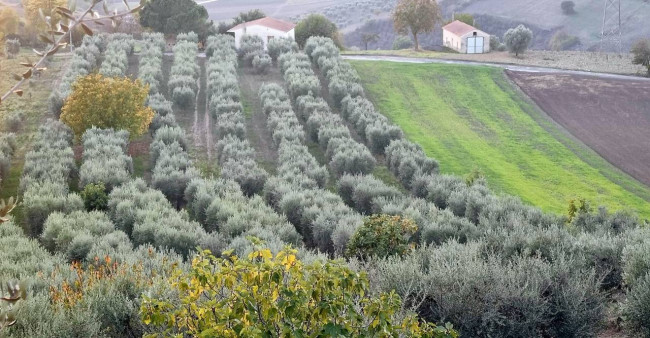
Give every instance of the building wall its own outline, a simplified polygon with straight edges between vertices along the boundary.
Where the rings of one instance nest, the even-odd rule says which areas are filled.
[[[293,29],[288,32],[279,31],[268,27],[257,25],[253,25],[251,26],[247,26],[233,31],[235,35],[235,44],[236,48],[240,48],[240,42],[243,35],[256,35],[262,38],[264,42],[264,47],[266,50],[269,39],[269,37],[274,38],[284,37],[287,38],[295,39],[295,30]]]
[[[460,53],[467,53],[467,38],[472,37],[474,32],[476,32],[478,37],[484,37],[484,53],[490,52],[489,41],[490,43],[490,35],[486,33],[479,30],[472,31],[460,37],[446,30],[443,30],[443,42],[444,46],[452,49]]]
[[[483,37],[484,39],[484,53],[489,53],[490,51],[490,35],[486,33],[479,30],[475,30],[466,34],[461,37],[461,41],[463,41],[462,50],[461,48],[461,53],[467,53],[467,40],[469,37],[473,37],[473,33],[476,32],[478,37]]]

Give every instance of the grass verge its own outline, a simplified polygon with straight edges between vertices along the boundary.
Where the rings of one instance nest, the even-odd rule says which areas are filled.
[[[353,61],[371,100],[375,103],[378,109],[403,129],[409,139],[421,145],[427,154],[440,162],[442,172],[463,175],[477,169],[485,174],[491,187],[497,191],[519,196],[526,202],[556,213],[565,213],[569,200],[577,197],[586,198],[595,206],[603,205],[612,210],[628,209],[636,211],[644,218],[650,218],[649,188],[625,175],[588,149],[574,144],[570,137],[559,132],[549,132],[552,124],[540,125],[536,109],[510,85],[502,71],[496,68],[451,65]]]

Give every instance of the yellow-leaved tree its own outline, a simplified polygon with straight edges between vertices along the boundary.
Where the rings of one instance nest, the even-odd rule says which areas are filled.
[[[286,248],[274,256],[269,249],[259,249],[241,259],[228,252],[223,253],[223,258],[216,258],[207,251],[194,258],[189,272],[178,269],[168,281],[180,296],[180,303],[144,296],[141,306],[142,319],[155,333],[151,336],[236,337],[417,337],[454,338],[458,336],[449,323],[444,327],[420,321],[415,315],[397,316],[401,303],[400,297],[394,292],[371,295],[367,275],[350,270],[344,261],[337,260],[317,261],[306,265],[296,258],[297,250]]]
[[[117,78],[105,77],[99,74],[92,74],[78,79],[72,86],[72,92],[66,101],[62,110],[61,121],[67,124],[79,139],[85,131],[91,127],[121,129],[128,131],[132,139],[146,132],[154,116],[154,111],[144,105],[149,91],[149,86],[137,80],[134,81],[128,78]]]

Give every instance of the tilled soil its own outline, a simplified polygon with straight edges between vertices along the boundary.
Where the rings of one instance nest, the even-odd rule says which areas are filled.
[[[599,78],[574,75],[518,72],[507,71],[508,76],[556,122],[577,138],[614,165],[646,185],[650,186],[650,82]]]

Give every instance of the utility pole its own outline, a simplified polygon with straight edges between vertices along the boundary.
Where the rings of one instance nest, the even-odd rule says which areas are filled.
[[[622,44],[621,13],[621,0],[605,0],[602,30],[600,50],[602,52],[614,50],[620,55],[622,51]]]

